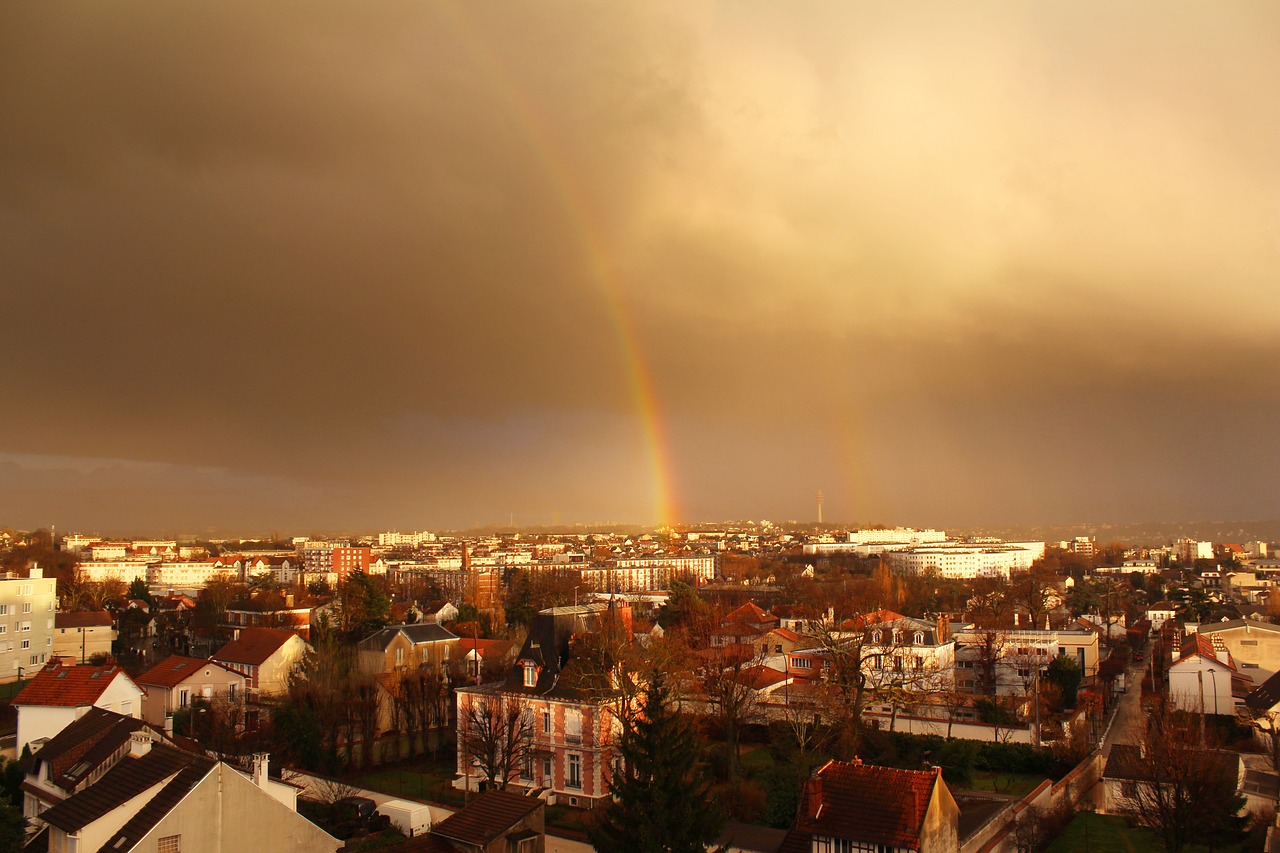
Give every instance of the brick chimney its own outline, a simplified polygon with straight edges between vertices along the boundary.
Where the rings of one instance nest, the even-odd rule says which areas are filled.
[[[939,613],[936,622],[936,643],[941,644],[950,641],[950,621],[947,613]]]
[[[806,815],[811,819],[817,819],[822,806],[822,780],[820,775],[816,775],[806,782],[807,804]]]

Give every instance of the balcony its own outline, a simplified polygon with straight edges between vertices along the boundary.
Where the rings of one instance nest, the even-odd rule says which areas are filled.
[[[564,744],[577,746],[582,744],[582,736],[579,734],[564,734]]]

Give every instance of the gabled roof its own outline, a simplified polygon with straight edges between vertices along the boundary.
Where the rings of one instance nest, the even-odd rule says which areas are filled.
[[[118,678],[123,678],[143,693],[122,669],[114,663],[103,666],[84,665],[67,667],[57,660],[47,665],[30,681],[13,701],[14,705],[66,707],[92,706],[107,688]]]
[[[880,609],[873,612],[860,615],[844,621],[840,627],[844,630],[860,630],[870,625],[890,623],[905,619],[905,615],[886,609]]]
[[[100,627],[111,627],[113,623],[111,615],[107,610],[86,612],[59,612],[55,614],[55,628],[59,629],[70,628]]]
[[[1180,656],[1176,664],[1195,656],[1200,656],[1234,671],[1236,668],[1231,655],[1227,653],[1225,662],[1218,658],[1214,643],[1210,637],[1202,633],[1196,633],[1188,637],[1183,643]]]
[[[768,613],[752,602],[747,602],[729,613],[721,621],[722,625],[733,622],[758,623],[776,623],[779,618]]]
[[[185,769],[194,765],[203,768],[205,773],[217,763],[214,759],[165,745],[153,745],[145,756],[124,758],[97,782],[84,790],[41,813],[41,820],[66,832],[75,832],[107,814],[154,785],[175,776]]]
[[[1280,625],[1249,619],[1237,618],[1226,621],[1214,622],[1207,622],[1201,625],[1198,630],[1200,634],[1212,634],[1240,628],[1247,628],[1249,632],[1258,631],[1276,634],[1280,634]]]
[[[482,659],[501,658],[510,652],[515,644],[510,641],[497,639],[476,639],[463,637],[459,639],[456,649],[464,656],[470,654],[474,649]]]
[[[100,850],[110,853],[127,853],[144,837],[203,779],[216,767],[217,761],[201,756],[183,768],[127,822],[103,844]]]
[[[865,765],[855,758],[853,762],[828,762],[805,787],[796,824],[796,832],[850,840],[863,843],[918,849],[923,825],[935,785],[941,784],[940,771],[916,771]]]
[[[37,775],[41,765],[48,765],[50,779],[62,790],[71,790],[91,772],[128,743],[133,732],[148,728],[158,739],[163,735],[144,721],[101,708],[93,707],[44,744],[31,758],[28,771]]]
[[[211,659],[217,661],[260,666],[291,639],[299,636],[294,632],[286,629],[268,628],[243,628],[237,639],[223,646]]]
[[[743,668],[738,674],[736,680],[740,683],[749,687],[754,690],[763,690],[786,681],[788,677],[786,673],[761,664]]]
[[[403,635],[414,645],[457,640],[457,636],[437,623],[436,622],[401,625],[387,626],[359,643],[363,648],[387,650],[398,635]]]
[[[484,794],[462,810],[433,826],[430,831],[433,835],[477,846],[484,847],[532,813],[543,807],[543,802],[538,799],[496,789]]]
[[[215,660],[172,655],[162,661],[138,676],[137,681],[140,685],[149,686],[174,687],[202,670],[211,667],[228,672],[234,672]]]

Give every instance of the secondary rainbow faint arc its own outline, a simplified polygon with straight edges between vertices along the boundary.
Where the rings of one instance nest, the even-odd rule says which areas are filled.
[[[604,297],[625,364],[632,397],[642,425],[658,524],[671,527],[678,519],[678,509],[673,488],[668,438],[660,412],[651,372],[624,306],[618,276],[609,258],[604,241],[597,232],[585,201],[577,190],[574,178],[536,112],[521,95],[519,84],[506,70],[498,57],[489,50],[452,3],[442,2],[437,5],[458,37],[489,77],[493,90],[500,98],[542,163],[550,185],[573,224],[592,269],[594,279]]]

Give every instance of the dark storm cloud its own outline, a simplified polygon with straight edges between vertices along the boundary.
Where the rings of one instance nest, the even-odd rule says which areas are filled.
[[[0,523],[127,526],[130,504],[139,527],[461,525],[494,520],[656,520],[657,494],[629,360],[648,361],[671,444],[672,478],[688,517],[812,517],[814,491],[827,490],[827,517],[934,524],[1101,517],[1275,516],[1268,485],[1279,471],[1266,434],[1280,407],[1280,286],[1278,13],[1269,6],[1195,7],[1032,4],[910,7],[839,3],[784,10],[775,4],[84,4],[8,5],[0,17],[0,261],[6,324],[3,364],[23,413],[0,426],[5,465]],[[132,496],[106,512],[110,484]]]

